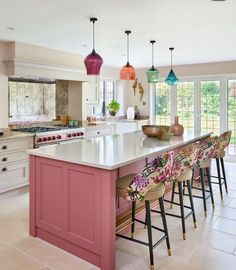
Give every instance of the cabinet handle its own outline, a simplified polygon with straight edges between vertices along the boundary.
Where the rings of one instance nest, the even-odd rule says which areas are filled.
[[[1,171],[6,172],[7,170],[7,168],[5,167],[1,169],[3,170]]]
[[[6,150],[7,149],[7,145],[3,145],[5,146],[2,146],[2,150]]]
[[[8,160],[5,156],[3,159],[2,157],[2,162],[6,162]]]
[[[100,134],[100,131],[97,131],[97,134]]]

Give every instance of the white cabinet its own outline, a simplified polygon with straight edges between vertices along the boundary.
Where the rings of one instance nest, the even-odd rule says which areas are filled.
[[[29,162],[28,158],[27,149],[33,148],[33,137],[26,137],[20,138],[14,140],[10,139],[5,139],[0,141],[0,193],[4,192],[23,186],[28,185],[29,179]]]
[[[87,82],[83,82],[82,89],[83,95],[83,99],[85,103],[85,104],[89,105],[93,105],[98,104],[99,98],[99,92],[100,80],[98,76],[89,76],[89,80]]]
[[[143,125],[147,125],[149,122],[149,120],[147,119],[143,120],[136,120],[128,121],[130,120],[118,121],[116,123],[116,133],[119,134],[119,133],[132,132],[137,130],[141,130]]]
[[[113,125],[108,125],[104,126],[99,126],[87,127],[85,131],[85,137],[88,138],[100,136],[110,135],[114,133],[115,129],[115,126]]]

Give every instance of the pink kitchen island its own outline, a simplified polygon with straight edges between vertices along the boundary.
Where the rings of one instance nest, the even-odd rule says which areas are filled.
[[[208,137],[211,133],[185,133],[183,137],[174,137],[169,141],[159,141],[154,138],[146,138],[141,131],[93,138],[80,141],[43,147],[29,151],[30,157],[30,236],[38,237],[99,267],[103,270],[115,270],[116,216],[127,210],[127,200],[121,201],[117,206],[116,193],[116,178],[131,173],[136,173],[145,165],[147,158],[151,158],[167,150],[175,150],[192,142]]]

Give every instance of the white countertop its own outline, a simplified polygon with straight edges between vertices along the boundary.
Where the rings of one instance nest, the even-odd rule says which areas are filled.
[[[18,132],[12,132],[6,135],[0,136],[0,142],[3,141],[8,140],[12,140],[24,138],[36,136],[35,135],[34,133]]]
[[[183,137],[173,136],[170,141],[161,141],[154,138],[149,138],[143,135],[142,130],[130,133],[117,134],[86,139],[82,141],[46,146],[36,149],[29,150],[28,153],[32,155],[78,164],[110,170],[112,170],[133,162],[147,157],[153,154],[157,154],[174,148],[180,146],[182,146],[196,140],[211,134],[211,132],[204,132],[192,133],[194,132],[185,133]]]

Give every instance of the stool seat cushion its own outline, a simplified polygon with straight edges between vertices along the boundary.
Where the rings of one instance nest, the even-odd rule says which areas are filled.
[[[119,197],[126,197],[127,195],[127,188],[132,181],[135,176],[135,174],[130,174],[128,175],[117,179],[116,184],[116,195]],[[165,191],[165,187],[163,183],[161,182],[160,182],[148,190],[148,191],[143,198],[143,200],[154,200],[158,199],[163,196]]]
[[[175,181],[177,182],[181,182],[189,180],[192,178],[193,170],[191,169],[187,169],[183,171],[182,171]]]

